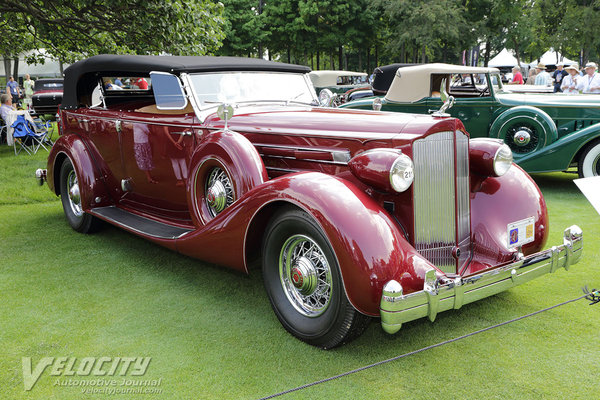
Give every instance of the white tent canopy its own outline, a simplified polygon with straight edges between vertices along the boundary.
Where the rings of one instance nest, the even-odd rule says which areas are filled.
[[[491,59],[488,63],[488,67],[510,67],[518,65],[517,59],[512,54],[511,55],[505,47],[501,52]]]
[[[504,49],[489,61],[488,64],[489,67],[494,67],[498,68],[507,67],[513,67],[518,65],[516,57],[511,54],[505,47]],[[527,69],[529,64],[521,62],[521,67]]]
[[[45,49],[39,49],[27,52],[20,55],[19,58],[18,72],[19,76],[24,76],[25,74],[29,74],[33,77],[61,77],[59,62],[47,55]],[[35,52],[44,55],[45,64],[27,64],[25,60],[26,56]],[[4,63],[0,61],[0,76],[6,75],[4,68]],[[11,61],[11,71],[9,71],[9,76],[13,73],[12,69],[13,67]],[[64,64],[62,68],[66,68],[69,64]]]
[[[562,61],[565,65],[565,66],[578,63],[563,56],[559,52],[553,51],[555,49],[551,48],[543,54],[538,61],[536,60],[529,64],[531,67],[535,67],[539,62],[546,65],[556,65],[557,63]]]

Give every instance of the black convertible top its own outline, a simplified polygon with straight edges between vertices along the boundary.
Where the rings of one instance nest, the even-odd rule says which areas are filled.
[[[389,89],[393,80],[398,69],[403,67],[415,65],[416,64],[402,63],[395,63],[397,64],[392,64],[375,68],[373,75],[372,88],[375,94],[385,94]]]
[[[177,74],[185,72],[249,71],[263,71],[305,73],[311,72],[309,67],[283,63],[253,58],[201,56],[161,56],[139,55],[98,55],[77,62],[68,67],[64,72],[65,80],[64,98],[61,108],[78,108],[78,96],[89,94],[97,84],[98,76],[122,75],[133,74],[137,76],[148,76],[151,71],[159,71]]]

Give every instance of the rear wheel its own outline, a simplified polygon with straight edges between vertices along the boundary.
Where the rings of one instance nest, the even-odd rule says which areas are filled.
[[[267,229],[263,245],[263,277],[266,290],[275,313],[285,329],[298,338],[312,345],[324,348],[331,348],[348,341],[360,335],[368,325],[370,318],[356,311],[346,297],[338,264],[328,240],[318,225],[307,213],[295,208],[286,208],[277,214],[270,223]]]
[[[60,171],[60,193],[63,209],[67,220],[72,228],[77,231],[83,233],[91,233],[98,230],[101,224],[100,220],[93,216],[84,212],[82,206],[79,182],[76,172],[70,159],[66,158],[63,162]]]
[[[600,175],[600,141],[595,141],[587,147],[580,157],[578,164],[579,177],[584,178]]]

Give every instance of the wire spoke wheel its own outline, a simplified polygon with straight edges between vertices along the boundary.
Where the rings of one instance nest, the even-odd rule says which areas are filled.
[[[215,167],[210,172],[205,187],[205,198],[206,204],[211,215],[213,218],[234,202],[234,188],[228,175],[221,167]]]
[[[504,140],[514,153],[521,154],[529,153],[538,147],[540,136],[535,126],[525,123],[520,123],[512,126],[507,129]]]
[[[263,238],[262,265],[264,284],[274,312],[286,330],[296,337],[312,345],[324,348],[331,348],[348,341],[360,335],[371,319],[357,311],[347,298],[339,265],[331,244],[323,230],[309,214],[293,206],[284,206],[279,209],[270,220]]]
[[[308,317],[315,317],[322,314],[329,304],[332,292],[332,281],[330,267],[322,250],[314,240],[304,235],[293,235],[283,245],[279,260],[279,272],[282,286],[287,298],[297,311]]]

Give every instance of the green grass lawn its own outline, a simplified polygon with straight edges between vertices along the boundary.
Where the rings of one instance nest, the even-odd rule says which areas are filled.
[[[408,323],[393,337],[384,333],[376,320],[357,341],[330,351],[318,350],[295,339],[282,328],[271,309],[258,271],[250,277],[179,255],[110,226],[91,236],[74,233],[64,219],[60,201],[32,178],[35,168],[44,167],[47,153],[15,157],[11,148],[0,147],[0,317],[0,399],[156,398],[161,399],[250,399],[265,396],[465,334],[579,296],[583,285],[600,288],[599,259],[600,218],[571,181],[575,176],[560,173],[535,175],[546,197],[550,213],[551,231],[548,245],[562,243],[562,229],[574,223],[584,228],[584,258],[568,272],[561,270],[498,295],[439,315],[433,325],[426,318]],[[600,357],[600,305],[592,307],[581,301],[475,336],[283,397],[285,399],[540,399],[578,399],[598,397]],[[83,395],[80,388],[55,385],[67,376],[52,376],[48,368],[30,392],[23,391],[22,357],[31,357],[34,365],[43,357],[152,357],[144,379],[162,379],[160,395]]]

